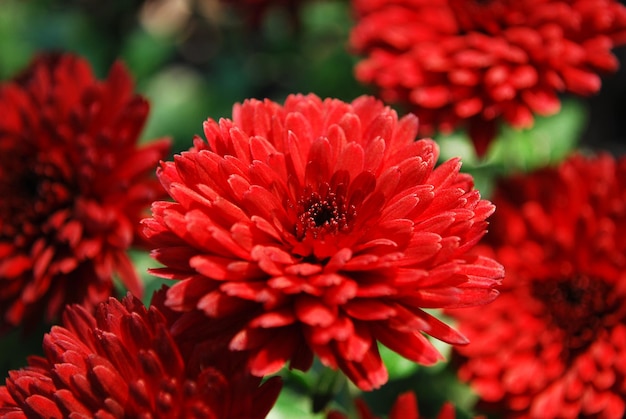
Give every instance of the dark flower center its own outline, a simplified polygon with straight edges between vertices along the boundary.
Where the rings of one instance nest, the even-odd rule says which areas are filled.
[[[343,194],[332,192],[326,187],[321,187],[319,192],[308,192],[298,201],[297,208],[298,217],[296,225],[296,236],[301,239],[308,235],[315,239],[328,234],[335,234],[339,232],[344,232],[350,230],[350,223],[356,212],[353,205],[348,205],[345,200]]]
[[[33,198],[37,197],[39,190],[40,184],[40,180],[36,174],[32,172],[23,173],[18,182],[19,192],[17,193],[22,193],[23,195],[32,199]]]
[[[595,339],[598,333],[618,320],[619,302],[611,286],[601,279],[581,275],[570,279],[542,281],[536,281],[532,287],[532,292],[535,297],[542,301],[552,324],[562,330],[564,335],[564,342],[568,355],[574,355],[578,352],[586,349]]]
[[[22,235],[26,231],[30,231],[32,225],[36,229],[43,223],[45,219],[59,209],[67,206],[71,198],[70,186],[64,181],[59,169],[50,164],[34,163],[25,158],[14,157],[13,161],[2,161],[4,171],[0,184],[0,194],[6,198],[0,208],[0,216],[5,222],[0,224],[0,237],[8,237],[15,238]]]

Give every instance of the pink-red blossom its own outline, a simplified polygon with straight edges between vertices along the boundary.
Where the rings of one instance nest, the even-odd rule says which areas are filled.
[[[174,310],[188,312],[196,319],[187,323],[189,329],[205,327],[208,320],[196,313],[204,313],[215,324],[224,321],[231,324],[230,349],[251,351],[249,367],[253,374],[261,376],[276,372],[289,362],[292,368],[308,369],[315,354],[329,367],[341,370],[362,389],[375,389],[387,381],[387,372],[378,351],[378,342],[416,362],[430,365],[442,358],[425,334],[453,344],[465,344],[467,339],[429,313],[426,309],[481,305],[497,296],[493,288],[503,275],[502,267],[490,258],[470,256],[468,252],[483,236],[494,205],[480,198],[470,176],[459,172],[460,162],[455,158],[437,167],[438,149],[433,140],[416,140],[417,120],[412,114],[398,119],[397,113],[371,97],[360,97],[350,103],[310,95],[290,95],[283,105],[267,100],[248,100],[234,106],[233,119],[207,120],[204,125],[205,141],[197,137],[191,149],[162,164],[157,175],[173,200],[154,203],[152,217],[144,221],[145,233],[154,245],[153,256],[165,266],[151,271],[176,282],[168,292],[166,304]]]
[[[143,145],[137,143],[148,112],[148,102],[134,93],[130,76],[121,64],[115,63],[105,81],[96,80],[86,60],[69,54],[47,54],[37,57],[25,71],[12,80],[0,85],[0,211],[0,329],[21,325],[30,326],[44,320],[50,322],[57,318],[66,304],[79,303],[92,308],[113,293],[113,278],[116,274],[128,289],[140,295],[142,286],[127,254],[128,247],[140,241],[139,222],[152,201],[163,196],[163,191],[153,174],[155,166],[169,151],[168,141],[162,140]]]
[[[478,152],[483,153],[496,133],[498,123],[503,121],[519,129],[532,126],[535,115],[552,115],[560,110],[560,94],[566,92],[585,96],[598,92],[601,85],[600,75],[615,71],[619,64],[611,49],[626,42],[626,7],[616,0],[501,0],[497,1],[461,0],[352,0],[356,23],[351,33],[350,44],[354,52],[364,56],[356,68],[356,77],[362,82],[377,85],[384,101],[404,104],[419,117],[422,132],[428,134],[436,129],[447,132],[460,127],[468,129]]]

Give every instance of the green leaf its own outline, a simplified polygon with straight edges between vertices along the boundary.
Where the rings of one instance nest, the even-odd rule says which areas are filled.
[[[318,377],[313,389],[312,400],[312,409],[315,413],[324,411],[328,404],[332,401],[345,385],[345,376],[340,371],[327,368],[318,375]]]
[[[479,158],[477,157],[473,143],[470,141],[468,136],[463,131],[458,131],[448,135],[439,134],[434,138],[440,149],[439,161],[446,161],[453,158],[460,157],[463,164],[472,167],[476,166],[480,164]]]
[[[307,419],[320,419],[325,417],[325,413],[313,413],[311,407],[311,401],[308,396],[297,392],[288,387],[284,387],[279,396],[275,405],[269,413],[267,417],[269,419],[290,419],[294,418]]]
[[[537,117],[533,128],[526,130],[516,130],[508,126],[503,126],[500,137],[492,144],[484,163],[501,167],[505,174],[517,171],[530,171],[543,167],[556,164],[563,160],[577,145],[587,121],[586,111],[579,101],[567,100],[562,103],[561,112],[550,117]]]
[[[587,112],[583,105],[577,101],[572,99],[564,101],[560,112],[550,117],[536,117],[533,128],[525,130],[518,130],[506,125],[502,126],[500,133],[490,146],[485,159],[480,159],[476,154],[472,143],[465,131],[458,131],[448,135],[439,134],[434,137],[440,148],[440,162],[459,156],[463,165],[461,170],[474,176],[475,189],[480,190],[482,198],[490,198],[496,178],[519,172],[526,172],[556,164],[565,159],[576,147],[587,121]]]

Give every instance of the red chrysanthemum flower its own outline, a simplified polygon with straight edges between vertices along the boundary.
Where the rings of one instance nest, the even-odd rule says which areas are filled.
[[[498,1],[460,0],[352,0],[357,23],[351,34],[350,44],[355,51],[366,56],[356,67],[356,76],[360,81],[377,85],[384,101],[407,104],[420,119],[420,127],[426,135],[435,128],[447,132],[465,123],[479,153],[484,152],[495,133],[497,122],[502,119],[518,129],[532,126],[534,114],[549,115],[559,112],[560,104],[557,94],[564,91],[586,96],[601,89],[598,73],[616,71],[618,61],[611,53],[611,48],[626,43],[626,7],[614,0],[502,0]]]
[[[233,350],[251,350],[251,373],[262,376],[278,371],[288,360],[293,368],[308,369],[314,352],[327,367],[339,368],[362,389],[373,389],[387,381],[387,373],[378,352],[377,341],[415,362],[430,364],[441,358],[423,333],[456,345],[467,340],[423,309],[478,305],[492,300],[496,294],[493,287],[503,275],[502,267],[491,259],[466,255],[484,233],[493,206],[479,196],[469,175],[459,173],[460,162],[452,159],[435,169],[438,149],[432,140],[415,141],[418,120],[410,114],[399,120],[396,113],[372,97],[361,97],[350,103],[308,95],[291,95],[282,106],[271,101],[248,100],[234,106],[233,119],[209,120],[203,125],[208,144],[196,137],[193,148],[161,166],[157,174],[174,201],[153,204],[153,218],[145,220],[146,234],[155,245],[154,257],[166,267],[152,270],[155,274],[179,281],[167,292],[167,305],[178,311],[202,310],[207,316],[242,325],[230,343]]]
[[[420,414],[418,408],[417,398],[413,392],[406,392],[398,396],[388,416],[388,419],[420,419]],[[370,410],[366,403],[360,398],[355,401],[358,412],[359,419],[379,419]],[[454,408],[450,403],[445,403],[436,419],[455,419],[456,416]],[[346,415],[337,411],[332,411],[327,415],[327,419],[349,419]]]
[[[479,310],[453,310],[462,331],[473,343],[457,351],[463,356],[459,372],[461,379],[468,380],[483,399],[507,411],[509,417],[550,418],[623,418],[626,409],[626,158],[615,160],[607,154],[591,158],[573,156],[560,166],[510,180],[500,185],[494,197],[498,210],[485,241],[508,272],[502,292],[497,301]]]
[[[142,287],[125,251],[139,238],[139,222],[152,202],[165,194],[153,174],[158,161],[169,153],[169,142],[163,139],[141,147],[136,144],[148,112],[148,102],[132,93],[132,83],[125,69],[119,64],[114,64],[106,81],[95,80],[87,62],[74,56],[55,54],[39,56],[26,71],[15,79],[0,86],[0,246],[0,328],[39,322],[44,314],[48,322],[58,316],[66,303],[80,303],[92,307],[112,294],[112,277],[117,274],[128,289],[140,295]]]
[[[230,351],[214,352],[200,358],[180,350],[169,329],[171,325],[157,306],[151,305],[147,310],[137,298],[129,296],[120,301],[112,298],[97,307],[95,315],[88,313],[83,306],[70,306],[64,313],[62,326],[53,326],[50,333],[45,336],[43,346],[46,357],[31,357],[27,368],[10,372],[5,386],[0,387],[0,415],[4,418],[137,418],[142,417],[169,418],[252,419],[265,417],[273,405],[280,390],[280,379],[275,377],[260,385],[261,379],[250,375],[245,369],[245,361],[234,368],[230,358],[241,355]]]

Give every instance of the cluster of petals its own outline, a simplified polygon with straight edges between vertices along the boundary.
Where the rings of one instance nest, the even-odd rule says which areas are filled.
[[[389,413],[388,419],[419,419],[424,417],[420,415],[418,407],[418,402],[414,393],[409,391],[399,395]],[[355,401],[359,419],[378,419],[378,416],[373,414],[365,402],[361,398]],[[442,408],[435,419],[455,419],[456,415],[453,405],[447,402]],[[348,416],[338,411],[332,411],[327,415],[327,419],[348,419]]]
[[[452,310],[460,329],[473,342],[463,348],[455,348],[461,357],[459,376],[470,383],[486,405],[505,413],[505,417],[536,418],[622,418],[626,412],[626,158],[616,159],[606,153],[594,157],[573,156],[557,167],[514,178],[500,184],[493,199],[498,208],[485,241],[484,253],[493,255],[505,266],[506,275],[499,299],[481,309]]]
[[[552,115],[560,109],[559,93],[568,92],[580,95],[588,95],[598,92],[601,84],[599,74],[615,71],[619,63],[610,50],[626,42],[626,7],[616,0],[486,0],[353,0],[356,24],[351,33],[350,44],[355,52],[365,56],[356,68],[356,77],[362,82],[377,85],[385,102],[406,104],[420,119],[420,126],[425,134],[433,130],[450,131],[460,126],[467,127],[479,153],[484,152],[497,129],[498,121],[504,121],[516,128],[527,128],[533,124],[534,115]]]
[[[415,140],[418,127],[415,115],[401,117],[373,97],[361,96],[350,103],[309,95],[290,95],[282,105],[269,100],[248,100],[234,106],[233,119],[207,120],[204,125],[205,141],[197,136],[191,149],[160,165],[157,175],[173,200],[154,203],[152,217],[143,221],[146,235],[153,244],[153,256],[165,266],[151,270],[154,274],[177,281],[168,291],[166,304],[175,311],[203,312],[207,317],[237,325],[229,342],[232,350],[250,350],[249,371],[260,376],[275,373],[288,362],[294,368],[307,370],[316,354],[325,365],[342,371],[363,390],[370,390],[387,382],[387,372],[378,351],[378,342],[416,363],[431,364],[442,358],[425,334],[452,344],[465,344],[467,339],[425,310],[429,309],[480,305],[489,302],[498,294],[494,289],[503,275],[503,268],[492,259],[467,253],[484,234],[493,205],[479,196],[470,176],[459,172],[460,162],[454,159],[435,167],[439,152],[433,140]],[[207,322],[196,317],[197,328]]]
[[[50,322],[59,316],[66,303],[78,303],[93,307],[112,294],[114,275],[118,275],[126,287],[137,294],[141,293],[140,281],[126,253],[129,246],[139,243],[139,223],[154,200],[163,196],[162,188],[154,176],[154,167],[169,151],[169,141],[161,140],[138,146],[139,135],[148,114],[148,103],[141,97],[133,94],[133,85],[128,73],[119,63],[113,66],[106,81],[96,80],[87,61],[69,54],[45,54],[35,58],[29,68],[12,80],[0,85],[0,245],[0,328],[35,324],[44,319]]]
[[[7,419],[32,418],[136,418],[141,417],[164,418],[253,419],[265,417],[273,405],[280,390],[280,378],[271,379],[260,385],[261,378],[252,376],[243,369],[222,368],[224,364],[228,365],[231,352],[209,352],[209,356],[199,359],[193,354],[180,349],[170,329],[172,316],[164,314],[156,304],[147,308],[136,298],[129,294],[121,302],[113,298],[100,304],[93,315],[80,305],[69,306],[63,314],[63,326],[53,326],[43,341],[44,357],[32,356],[28,367],[10,372],[5,386],[0,387],[0,416]]]

